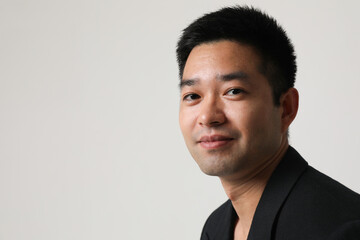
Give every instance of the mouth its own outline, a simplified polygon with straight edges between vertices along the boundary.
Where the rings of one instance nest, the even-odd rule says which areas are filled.
[[[208,136],[205,136],[201,137],[199,141],[196,142],[199,144],[200,144],[200,146],[206,149],[215,149],[223,147],[227,145],[234,140],[234,138],[226,136],[220,135],[212,135]]]

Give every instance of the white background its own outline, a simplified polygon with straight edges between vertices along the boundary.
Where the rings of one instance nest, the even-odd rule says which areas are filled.
[[[0,240],[125,239],[160,239],[169,240],[198,239],[205,219],[226,197],[217,178],[204,175],[187,152],[178,125],[179,93],[175,46],[182,29],[196,18],[207,12],[236,3],[247,3],[261,8],[277,19],[287,31],[295,46],[298,58],[297,86],[301,96],[298,116],[291,128],[291,143],[310,164],[356,191],[360,192],[359,162],[360,132],[360,102],[358,94],[360,87],[360,26],[359,1],[230,1],[188,0],[180,1],[66,0],[0,0]]]

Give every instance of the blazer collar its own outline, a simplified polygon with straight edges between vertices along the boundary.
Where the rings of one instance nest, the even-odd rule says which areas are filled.
[[[290,146],[289,147],[282,160],[277,167],[270,178],[265,188],[255,212],[251,227],[248,236],[248,240],[268,240],[272,239],[272,231],[277,215],[290,192],[301,175],[305,170],[307,168],[308,164],[295,149]]]
[[[235,210],[232,205],[231,200],[227,200],[225,203],[225,209],[222,217],[222,221],[219,221],[216,232],[214,239],[224,239],[233,240],[234,238],[234,227],[238,217]]]

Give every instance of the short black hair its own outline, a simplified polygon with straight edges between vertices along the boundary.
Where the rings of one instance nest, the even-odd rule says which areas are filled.
[[[193,48],[201,44],[206,43],[227,40],[233,41],[253,47],[263,61],[260,67],[261,73],[268,79],[269,83],[272,88],[275,105],[279,105],[281,94],[285,92],[290,88],[294,86],[297,68],[296,63],[296,58],[293,46],[284,29],[278,24],[276,20],[260,10],[252,7],[235,5],[237,6],[223,8],[217,11],[206,14],[193,22],[183,30],[182,34],[178,42],[176,51],[179,70],[180,80],[182,79],[183,71],[188,57]]]

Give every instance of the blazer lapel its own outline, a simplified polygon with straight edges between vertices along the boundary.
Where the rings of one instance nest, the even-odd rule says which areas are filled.
[[[273,231],[278,213],[290,192],[301,175],[304,172],[308,165],[306,161],[296,151],[290,145],[282,160],[277,167],[270,178],[265,188],[256,210],[248,236],[248,240],[269,240],[273,239],[274,232]]]
[[[237,219],[237,215],[234,209],[230,200],[229,199],[226,203],[226,209],[224,213],[224,215],[221,222],[220,223],[217,227],[217,231],[215,237],[214,235],[214,239],[231,240],[235,239],[234,238],[234,227]]]

